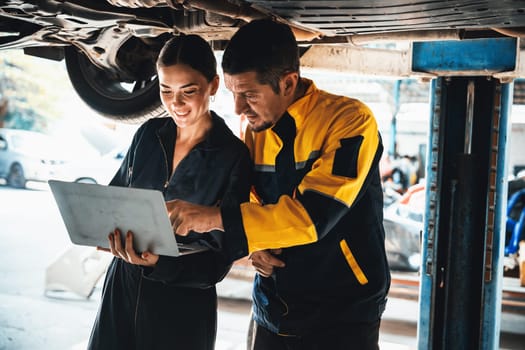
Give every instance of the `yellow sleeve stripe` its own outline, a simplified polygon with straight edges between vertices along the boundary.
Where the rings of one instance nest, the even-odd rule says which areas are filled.
[[[311,243],[317,241],[317,235],[315,227],[306,211],[299,201],[293,199],[288,196],[281,196],[278,203],[265,205],[264,206],[254,203],[245,203],[241,204],[241,211],[244,229],[246,234],[248,245],[249,253],[260,250],[267,249],[283,248]]]
[[[368,283],[368,279],[366,277],[364,273],[358,264],[347,243],[344,239],[340,241],[340,246],[343,253],[351,269],[356,277],[358,281],[361,285],[364,285]]]

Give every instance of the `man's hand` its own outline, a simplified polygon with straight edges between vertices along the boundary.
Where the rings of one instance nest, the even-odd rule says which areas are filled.
[[[269,277],[273,274],[274,267],[283,267],[285,266],[284,262],[276,257],[274,256],[282,253],[282,249],[272,249],[270,250],[265,250],[257,251],[251,254],[248,258],[252,261],[252,265],[258,273],[264,277]]]
[[[160,256],[149,252],[143,252],[140,256],[134,251],[133,246],[133,235],[131,231],[127,232],[124,248],[122,245],[121,234],[120,229],[116,229],[108,235],[110,249],[99,247],[97,247],[97,250],[103,250],[101,251],[111,252],[115,256],[122,259],[131,264],[139,265],[144,266],[155,266]]]
[[[204,206],[194,204],[180,200],[174,200],[166,202],[166,205],[174,233],[185,236],[191,231],[202,233],[214,230],[219,230],[224,231],[222,220],[219,207]]]

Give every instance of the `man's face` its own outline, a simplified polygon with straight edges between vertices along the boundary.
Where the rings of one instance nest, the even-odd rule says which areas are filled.
[[[265,130],[273,126],[285,112],[289,102],[282,93],[276,94],[268,84],[259,84],[256,72],[251,71],[232,75],[228,74],[224,74],[225,86],[233,93],[236,115],[244,116],[249,123],[251,130],[256,132]]]

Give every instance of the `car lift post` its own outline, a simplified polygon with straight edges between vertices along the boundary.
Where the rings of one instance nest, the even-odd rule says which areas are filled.
[[[510,112],[513,88],[512,79],[521,74],[519,40],[514,38],[495,38],[453,41],[419,42],[412,45],[412,71],[434,75],[431,86],[429,143],[427,148],[425,224],[422,239],[422,261],[419,305],[418,348],[423,350],[452,349],[498,349],[501,315],[501,304],[503,273],[503,254],[505,234],[505,214],[507,191],[507,140],[510,133]]]

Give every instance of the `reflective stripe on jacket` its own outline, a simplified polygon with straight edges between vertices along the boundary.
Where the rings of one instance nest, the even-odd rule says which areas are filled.
[[[254,288],[254,307],[256,320],[271,331],[287,334],[303,334],[320,327],[325,327],[342,322],[376,321],[380,316],[384,308],[390,278],[384,246],[382,191],[378,166],[383,149],[376,122],[370,109],[358,100],[330,94],[317,89],[313,83],[305,79],[310,85],[304,97],[293,103],[273,128],[260,132],[247,132],[245,141],[251,152],[255,168],[255,181],[252,190],[252,202],[243,204],[238,208],[223,208],[222,214],[228,240],[234,240],[235,233],[230,234],[229,230],[240,226],[244,231],[249,252],[271,248],[286,248],[279,257],[287,264],[285,268],[276,268],[271,278],[256,277]]]

